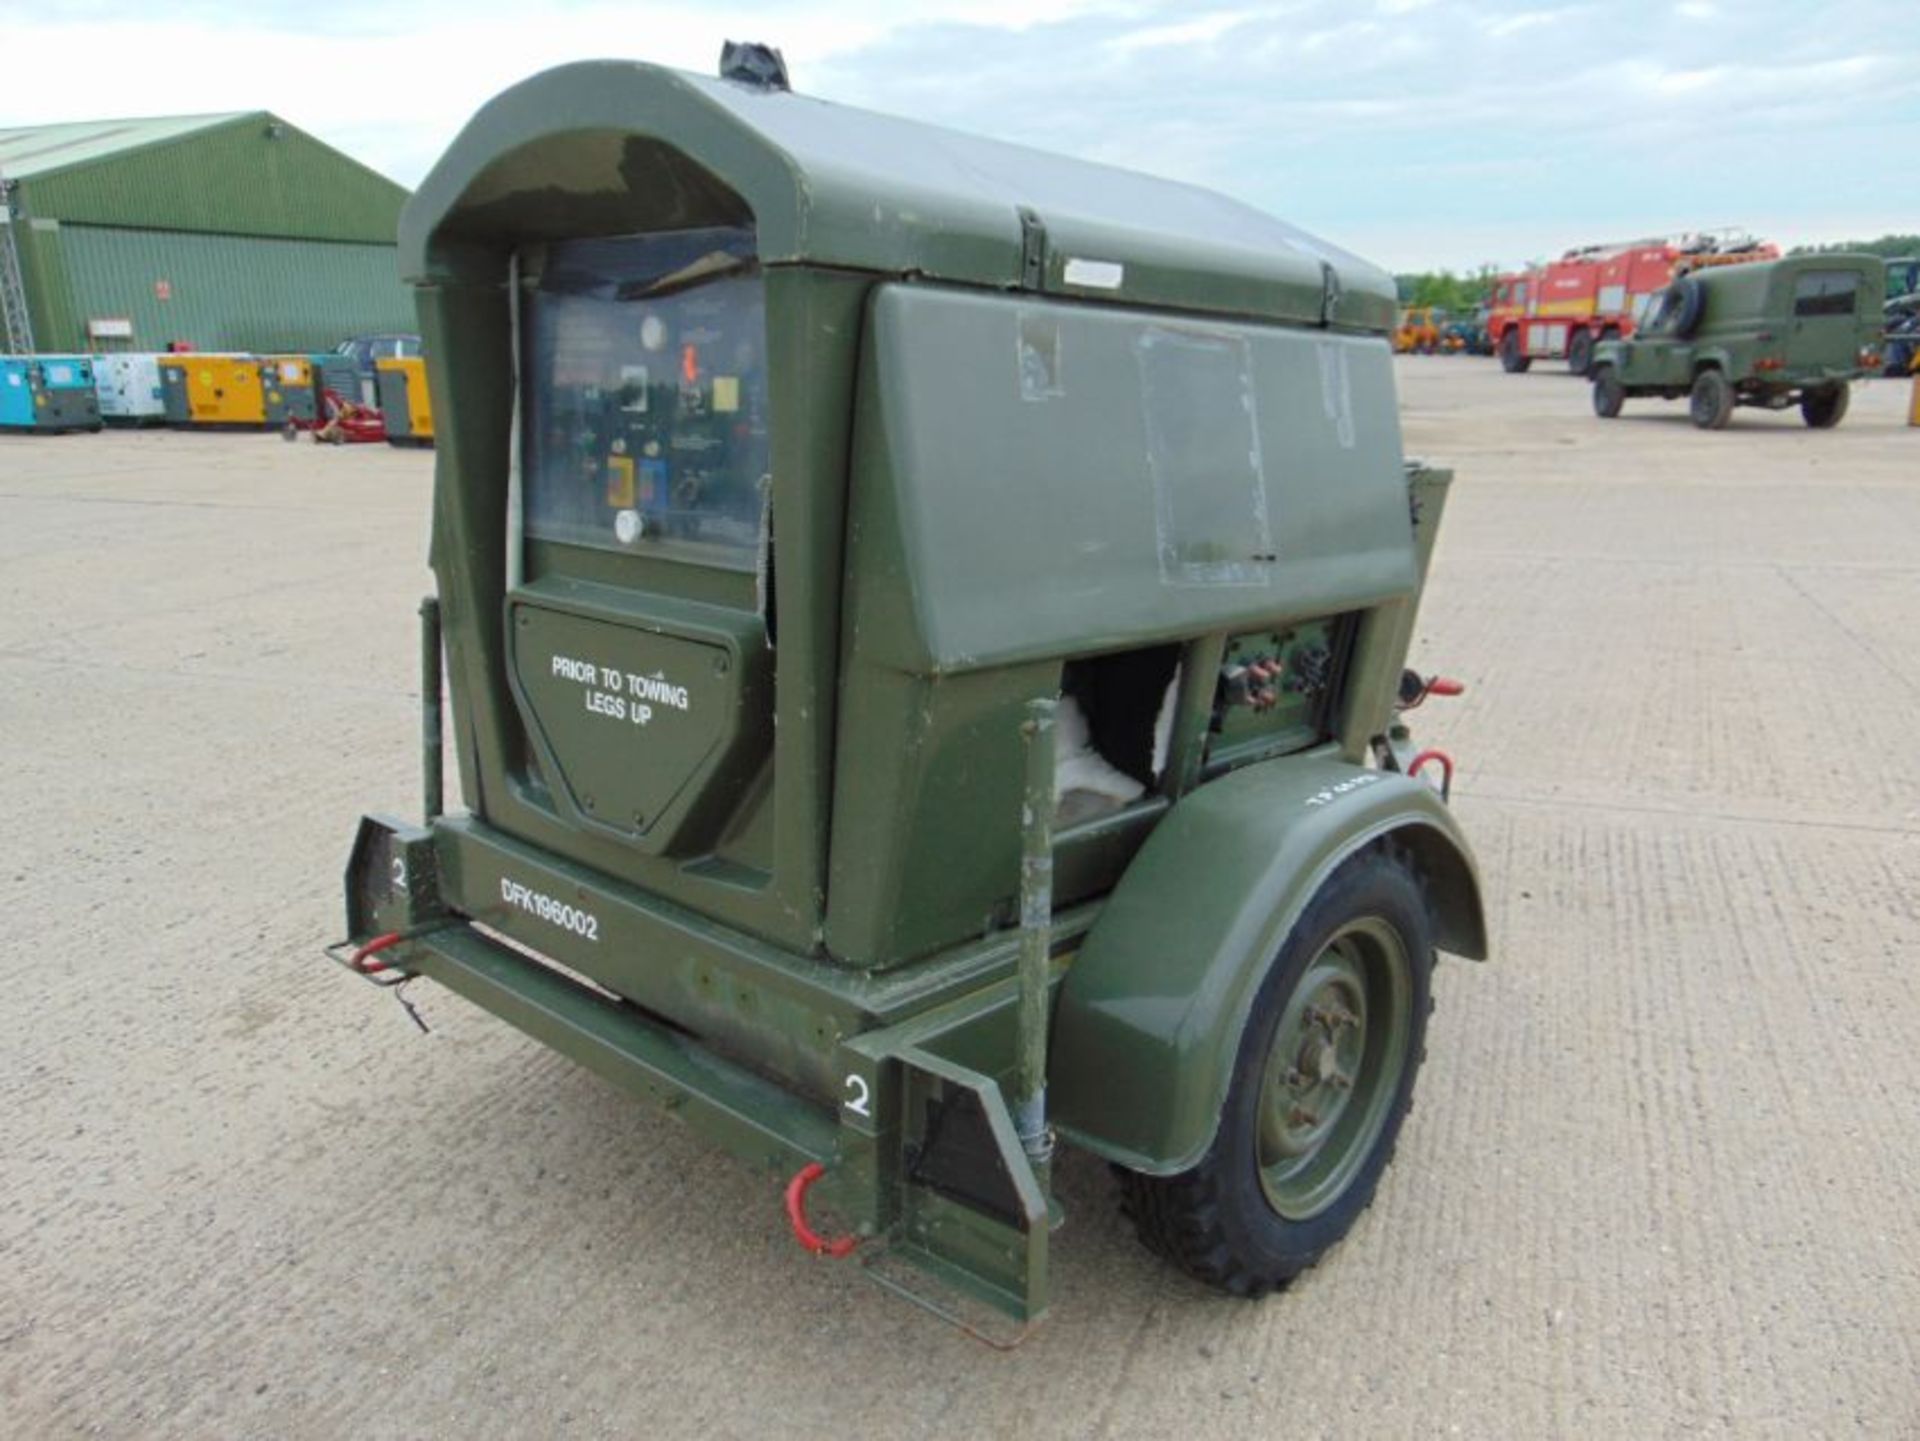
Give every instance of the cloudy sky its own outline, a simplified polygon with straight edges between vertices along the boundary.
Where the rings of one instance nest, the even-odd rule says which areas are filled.
[[[1517,263],[1576,243],[1687,229],[1742,225],[1787,243],[1920,230],[1920,26],[1914,0],[1703,0],[1525,4],[1518,0],[1280,0],[944,0],[888,5],[837,0],[542,5],[491,0],[327,0],[303,6],[172,0],[163,7],[102,0],[0,0],[0,125],[119,116],[268,108],[405,183],[415,183],[477,105],[518,78],[564,60],[622,55],[710,72],[723,38],[762,39],[785,50],[796,88],[826,99],[877,108],[1195,181],[1229,192],[1396,269]]]

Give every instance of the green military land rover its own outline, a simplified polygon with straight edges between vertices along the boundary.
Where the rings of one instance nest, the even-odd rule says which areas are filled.
[[[1849,382],[1878,369],[1884,262],[1866,254],[1818,254],[1707,269],[1680,278],[1667,290],[1649,320],[1629,339],[1601,343],[1594,360],[1592,403],[1598,417],[1615,419],[1628,398],[1688,399],[1692,422],[1704,429],[1723,429],[1737,405],[1780,410],[1797,403],[1808,427],[1823,429],[1837,425],[1848,409]]]

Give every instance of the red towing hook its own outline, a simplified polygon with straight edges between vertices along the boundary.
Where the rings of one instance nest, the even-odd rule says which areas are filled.
[[[1442,777],[1440,791],[1443,801],[1450,801],[1450,791],[1454,773],[1454,762],[1448,753],[1435,747],[1421,751],[1415,756],[1408,767],[1407,776],[1414,779],[1428,763],[1436,763],[1441,767]]]
[[[344,962],[348,968],[362,975],[372,975],[388,969],[388,963],[372,959],[380,953],[398,944],[404,939],[402,933],[396,931],[383,934],[358,947]]]
[[[812,1229],[806,1215],[806,1194],[825,1173],[825,1167],[817,1162],[810,1162],[791,1178],[786,1188],[785,1197],[786,1210],[796,1239],[803,1248],[816,1255],[837,1259],[845,1257],[859,1244],[859,1238],[850,1234],[831,1239],[824,1238]]]
[[[1423,677],[1410,668],[1403,671],[1396,700],[1396,710],[1405,711],[1419,707],[1431,696],[1456,697],[1463,694],[1466,688],[1463,682],[1449,677],[1438,675]]]

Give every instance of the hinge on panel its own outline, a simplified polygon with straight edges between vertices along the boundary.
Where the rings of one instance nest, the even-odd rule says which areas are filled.
[[[1321,264],[1322,274],[1322,292],[1320,322],[1321,326],[1331,326],[1342,292],[1338,273],[1331,263],[1323,260]]]
[[[1043,289],[1045,278],[1047,236],[1044,224],[1032,209],[1023,206],[1018,211],[1021,227],[1021,272],[1020,289],[1037,292]]]

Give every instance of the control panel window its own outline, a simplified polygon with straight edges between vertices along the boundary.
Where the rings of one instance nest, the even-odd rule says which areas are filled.
[[[525,364],[524,530],[528,537],[621,552],[658,555],[739,569],[757,566],[767,501],[770,465],[763,277],[757,266],[751,229],[715,228],[556,243],[545,252],[522,305]]]

